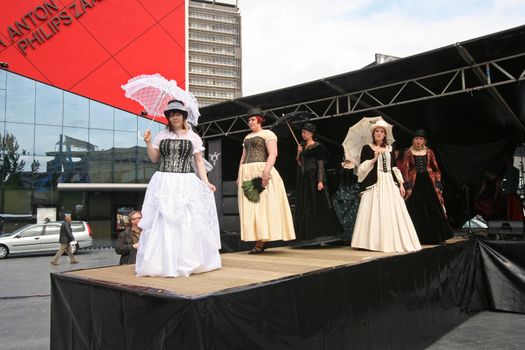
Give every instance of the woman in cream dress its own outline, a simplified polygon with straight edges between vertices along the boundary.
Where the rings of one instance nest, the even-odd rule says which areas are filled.
[[[361,184],[362,193],[351,245],[352,247],[385,252],[405,252],[416,251],[421,249],[417,234],[403,199],[405,192],[401,173],[395,165],[392,155],[392,147],[386,143],[387,123],[381,120],[372,125],[371,130],[373,143],[363,146],[361,153],[361,162],[358,168],[358,180]]]
[[[246,241],[256,241],[256,245],[249,253],[258,254],[265,252],[265,242],[270,241],[282,240],[286,241],[295,239],[295,235],[292,217],[287,197],[282,179],[274,166],[277,155],[277,137],[271,130],[263,130],[261,125],[265,120],[259,108],[253,108],[248,111],[248,123],[252,132],[244,138],[243,151],[240,162],[238,177],[238,200],[241,230],[241,240]],[[253,180],[255,178],[261,178],[264,189],[260,194],[258,203],[248,199],[242,188],[244,182]]]

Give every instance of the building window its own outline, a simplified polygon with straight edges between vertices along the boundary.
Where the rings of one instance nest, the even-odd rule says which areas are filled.
[[[61,148],[62,144],[61,143],[62,129],[61,127],[42,125],[35,125],[35,132],[37,136],[35,138],[35,150],[34,154],[37,156],[44,156],[58,153],[62,150]]]
[[[219,33],[230,34],[235,34],[235,35],[239,33],[239,29],[236,27],[220,25],[216,25],[208,23],[190,22],[189,24],[189,28],[192,29]]]
[[[239,23],[239,19],[240,19],[237,14],[231,15],[225,15],[215,14],[204,12],[192,11],[194,10],[190,9],[189,16],[192,19],[199,19],[209,21],[213,21],[217,22],[228,23],[238,25]]]
[[[82,128],[64,127],[62,135],[62,141],[64,149],[68,153],[72,151],[89,151],[93,148],[89,146],[88,139],[88,128]]]
[[[113,135],[113,131],[107,130],[89,128],[89,142],[94,148],[96,152],[100,151],[104,151],[111,150],[114,144]]]
[[[35,122],[38,124],[53,125],[62,125],[63,111],[63,91],[45,84],[37,82],[36,85],[36,118]]]
[[[207,56],[192,54],[194,55],[189,55],[189,58],[190,62],[202,63],[206,64],[223,65],[234,66],[237,64],[237,60],[233,58],[224,57],[218,56]]]
[[[6,88],[6,76],[7,74],[5,70],[0,70],[0,90],[5,90]]]
[[[88,127],[89,117],[89,100],[80,96],[64,91],[64,115],[63,122],[64,126]]]
[[[192,40],[197,40],[206,42],[210,42],[230,45],[239,46],[239,39],[236,37],[232,37],[219,35],[215,35],[199,33],[190,32],[189,35],[189,39]]]
[[[89,124],[90,128],[113,129],[113,113],[114,109],[107,105],[91,100],[90,103],[90,107]]]
[[[237,81],[219,79],[205,78],[190,78],[190,84],[199,85],[204,85],[220,87],[231,88],[237,88],[238,86]]]
[[[9,74],[7,78],[7,85],[6,94],[7,98],[6,105],[6,121],[21,122],[34,123],[35,117],[35,81],[13,74]]]
[[[7,151],[20,155],[29,156],[34,154],[34,126],[22,123],[16,123],[6,122],[5,127],[5,135],[10,135],[13,139]]]
[[[0,90],[0,121],[4,121],[5,119],[6,93],[6,91],[4,90]],[[1,131],[3,131],[3,126],[0,130]]]
[[[114,118],[115,116],[114,122],[114,126],[115,130],[130,131],[137,132],[137,120],[138,116],[128,112],[117,109],[115,109]]]
[[[190,43],[190,51],[194,51],[198,52],[209,53],[227,55],[234,56],[235,52],[235,49],[231,47],[214,46],[208,45],[204,45],[200,44]]]

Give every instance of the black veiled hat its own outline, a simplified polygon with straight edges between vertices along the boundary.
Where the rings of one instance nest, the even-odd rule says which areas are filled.
[[[302,125],[301,130],[307,130],[313,133],[317,132],[316,131],[316,126],[314,124],[307,122],[306,122]]]
[[[417,129],[419,130],[415,130],[413,134],[413,137],[422,137],[426,139],[427,138],[425,130],[421,129]]]

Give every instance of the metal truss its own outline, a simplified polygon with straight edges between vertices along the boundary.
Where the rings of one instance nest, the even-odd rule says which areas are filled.
[[[265,111],[268,115],[276,120],[286,113],[297,111],[308,111],[313,114],[311,120],[318,120],[346,116],[370,111],[384,115],[382,110],[391,107],[467,93],[471,94],[487,89],[496,100],[512,118],[519,129],[525,130],[524,126],[505,101],[496,88],[504,85],[516,83],[525,80],[525,52],[481,63],[475,63],[466,49],[457,44],[458,51],[465,60],[466,65],[460,68],[444,71],[354,92],[348,92],[327,79],[322,80],[340,95],[272,108]],[[244,115],[238,115],[201,123],[197,126],[197,131],[202,138],[210,138],[248,132],[249,128]],[[402,125],[394,123],[405,129]]]

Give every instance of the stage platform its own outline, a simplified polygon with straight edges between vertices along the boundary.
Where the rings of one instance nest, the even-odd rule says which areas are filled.
[[[200,274],[193,275],[187,278],[136,277],[134,271],[134,265],[114,266],[94,269],[80,270],[64,273],[64,275],[99,283],[108,283],[112,285],[132,286],[136,289],[144,288],[145,290],[152,289],[167,294],[172,294],[190,298],[201,297],[211,293],[224,292],[230,289],[245,288],[255,284],[260,284],[325,269],[330,269],[340,266],[346,266],[395,255],[395,253],[384,253],[353,249],[347,246],[343,247],[326,247],[302,249],[296,249],[288,247],[269,249],[263,254],[257,255],[251,255],[246,252],[221,254],[222,269]],[[428,248],[432,246],[424,246]]]
[[[490,306],[478,240],[453,239],[441,246],[426,246],[419,252],[404,254],[388,254],[342,247],[330,247],[299,249],[284,247],[271,249],[260,255],[250,255],[245,252],[221,254],[223,269],[184,278],[135,277],[133,265],[81,270],[52,275],[51,349],[360,349],[365,348],[422,349],[473,314]]]

